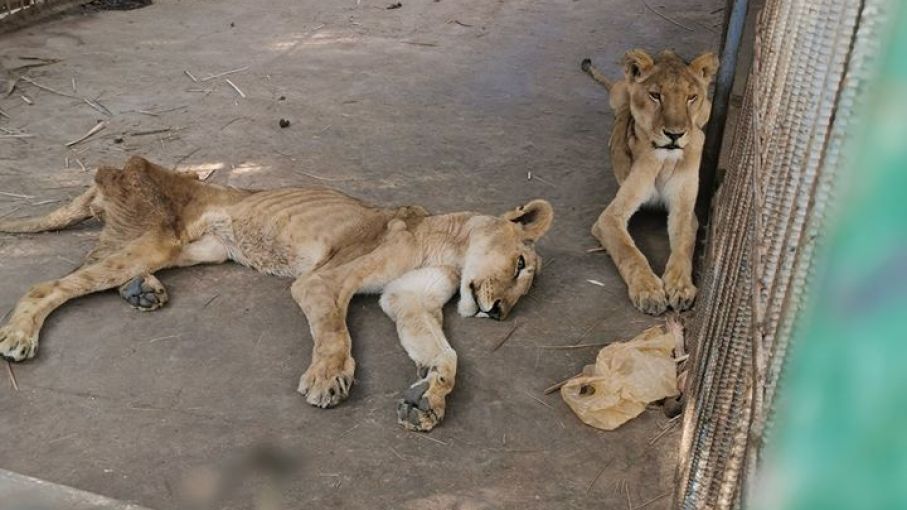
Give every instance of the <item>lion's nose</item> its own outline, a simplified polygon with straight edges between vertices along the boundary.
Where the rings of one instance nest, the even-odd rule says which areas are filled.
[[[663,132],[671,141],[672,143],[675,142],[683,136],[684,136],[685,132],[684,131],[676,132],[669,131],[665,129]]]
[[[501,320],[501,300],[496,300],[490,310],[486,312],[489,317],[496,320]]]

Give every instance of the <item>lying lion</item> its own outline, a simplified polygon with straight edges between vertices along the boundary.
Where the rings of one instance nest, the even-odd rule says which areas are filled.
[[[313,405],[327,409],[346,399],[354,379],[355,362],[351,355],[351,340],[345,321],[351,297],[357,293],[381,293],[380,306],[395,321],[402,346],[416,364],[419,380],[412,384],[397,407],[398,421],[408,429],[429,431],[444,418],[446,397],[455,384],[457,357],[442,331],[442,306],[459,290],[459,314],[503,320],[521,296],[527,293],[541,264],[533,244],[550,228],[554,213],[549,203],[538,199],[498,217],[469,212],[430,215],[420,207],[378,208],[327,188],[299,188],[253,191],[207,184],[187,175],[174,173],[135,156],[121,169],[101,167],[92,186],[74,201],[40,218],[0,221],[0,232],[35,232],[60,229],[95,216],[105,223],[98,242],[81,267],[63,278],[35,284],[17,304],[6,326],[0,328],[0,355],[15,362],[35,356],[40,328],[50,313],[70,299],[119,286],[120,295],[138,310],[154,310],[164,305],[169,297],[154,273],[162,269],[223,262],[231,260],[269,274],[295,278],[290,292],[308,319],[314,344],[311,363],[301,378],[298,390]]]
[[[623,60],[624,80],[611,82],[585,58],[581,65],[582,69],[607,88],[615,118],[609,144],[611,163],[620,187],[615,197],[593,226],[592,233],[609,253],[627,285],[631,302],[644,313],[661,314],[669,306],[679,311],[691,307],[697,291],[692,281],[692,264],[697,226],[694,210],[698,188],[698,174],[704,139],[703,127],[708,120],[711,104],[708,98],[708,88],[717,70],[718,60],[712,52],[703,53],[688,64],[671,51],[664,51],[654,59],[643,50],[636,49],[626,53]],[[664,205],[667,209],[671,252],[662,279],[657,276],[628,233],[629,218],[644,205]]]

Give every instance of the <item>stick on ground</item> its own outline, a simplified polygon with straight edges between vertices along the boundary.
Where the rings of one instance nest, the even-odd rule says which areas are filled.
[[[586,348],[599,347],[603,347],[608,345],[612,342],[607,342],[603,343],[588,343],[584,344],[562,345],[546,345],[538,346],[539,349],[554,350],[568,350]]]
[[[226,83],[232,87],[239,95],[240,97],[245,98],[246,98],[246,96],[244,92],[234,83],[229,79],[225,79]]]
[[[449,443],[419,432],[413,432],[412,435],[416,435],[414,436],[427,440],[429,440],[442,445],[447,446],[449,445]]]
[[[0,191],[0,195],[2,195],[16,198],[27,199],[31,199],[35,198],[34,196],[5,192]]]
[[[624,481],[623,484],[624,494],[625,492],[627,503],[627,509],[629,510],[633,510],[633,508],[629,491],[629,485],[627,481]]]
[[[648,444],[653,446],[658,440],[671,431],[678,422],[678,421],[672,419],[665,428],[651,439]]]
[[[98,132],[106,128],[106,122],[99,122],[90,130],[86,134],[79,138],[70,142],[66,143],[65,146],[70,147],[84,141]]]
[[[158,337],[152,339],[147,342],[149,343],[153,343],[164,340],[176,339],[181,337],[183,335],[181,334],[173,334],[175,335],[170,335]]]
[[[129,135],[134,136],[139,136],[157,134],[168,132],[173,129],[168,127],[169,128],[154,129],[150,130],[138,131],[130,132]]]
[[[571,377],[550,386],[543,391],[543,395],[548,395],[558,390],[573,378]]]
[[[244,71],[248,69],[248,65],[243,67],[224,72],[208,76],[199,80],[194,81],[204,82],[232,74]]]
[[[10,382],[14,390],[18,392],[19,388],[17,382],[12,366],[11,362],[6,361],[7,369]]]
[[[694,29],[685,25],[674,19],[660,12],[649,5],[645,0],[641,0],[644,6],[649,10],[660,17],[673,24],[689,31],[694,31]]]
[[[491,352],[494,352],[500,348],[503,344],[507,342],[517,329],[518,329],[522,326],[522,322],[518,324],[514,325],[514,327],[504,336],[495,344],[491,350]]]
[[[25,76],[21,76],[18,78],[38,88],[54,94],[69,98],[81,100],[96,110],[109,116],[113,114],[105,107],[96,101],[76,95],[63,92],[38,83],[31,79]]]
[[[177,167],[181,164],[186,160],[196,153],[202,148],[198,147],[188,153],[180,158],[173,166],[173,170],[176,171]]]
[[[550,409],[554,409],[551,405],[528,392],[526,392],[527,396],[528,396],[540,404]]]
[[[587,493],[592,489],[594,485],[613,461],[613,460],[605,464],[602,468],[594,478],[589,484],[587,487],[586,492]]]

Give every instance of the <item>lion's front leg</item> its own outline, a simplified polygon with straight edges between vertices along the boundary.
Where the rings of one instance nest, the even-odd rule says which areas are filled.
[[[404,348],[417,367],[418,380],[407,389],[397,406],[398,423],[409,430],[429,431],[443,420],[446,410],[446,397],[454,388],[457,365],[457,355],[447,341],[442,328],[442,307],[457,291],[459,275],[455,269],[448,267],[430,267],[412,271],[392,282],[386,287],[380,301],[382,308],[396,324],[399,337]]]
[[[305,396],[308,403],[317,407],[326,408],[334,407],[347,398],[354,379],[355,363],[351,354],[351,339],[345,322],[348,298],[343,302],[339,293],[341,282],[329,275],[314,274],[297,280],[292,287],[292,295],[302,309],[308,320],[313,340],[312,361],[300,379],[298,391]]]
[[[675,196],[668,197],[668,229],[670,241],[671,252],[662,278],[669,303],[674,310],[681,311],[688,309],[693,304],[698,290],[692,282],[692,260],[694,255],[696,234],[698,223],[694,212],[698,183],[695,172],[697,168],[693,168],[689,176],[680,177],[686,179],[681,185],[676,187]]]
[[[354,294],[364,288],[380,288],[417,265],[420,259],[418,248],[412,235],[404,229],[405,225],[400,220],[393,220],[383,241],[375,250],[352,261],[329,269],[322,269],[301,277],[292,286],[292,295],[302,309],[308,321],[313,340],[312,362],[300,379],[298,390],[310,404],[323,408],[333,407],[348,397],[353,380],[356,365],[351,353],[351,339],[346,323],[346,317],[349,303]]]
[[[627,178],[621,186],[615,198],[600,216],[592,228],[592,233],[600,242],[611,257],[628,288],[629,297],[636,308],[646,313],[656,315],[665,311],[667,304],[667,299],[662,281],[652,270],[650,265],[633,240],[628,231],[628,223],[630,218],[654,191],[654,181],[658,166],[654,163],[644,164],[636,163]]]

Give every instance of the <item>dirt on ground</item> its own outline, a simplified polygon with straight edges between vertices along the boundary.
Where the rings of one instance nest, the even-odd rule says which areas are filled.
[[[656,408],[610,433],[579,423],[557,394],[543,395],[543,389],[579,371],[596,356],[596,347],[562,348],[629,338],[659,321],[635,311],[608,256],[598,251],[588,229],[617,190],[605,149],[611,120],[605,92],[578,69],[585,56],[616,77],[621,54],[630,47],[673,48],[686,57],[717,46],[724,1],[714,0],[643,1],[405,0],[393,10],[389,0],[276,0],[268,2],[159,0],[142,9],[69,15],[0,37],[0,61],[6,69],[57,58],[56,63],[17,70],[27,76],[0,105],[0,215],[33,215],[50,209],[87,187],[97,164],[120,164],[132,153],[184,170],[212,171],[210,182],[252,188],[308,185],[331,186],[379,204],[421,204],[433,211],[475,210],[497,214],[537,196],[549,199],[556,209],[555,227],[538,248],[546,262],[534,288],[506,322],[460,318],[449,305],[444,326],[461,364],[445,422],[428,435],[405,432],[396,422],[394,406],[416,373],[373,295],[355,298],[348,320],[359,368],[351,399],[332,411],[310,407],[294,389],[310,358],[311,338],[303,316],[289,295],[289,282],[233,265],[189,268],[159,274],[172,299],[164,309],[144,314],[132,310],[112,291],[64,305],[45,325],[38,357],[13,367],[19,390],[0,384],[0,467],[155,508],[175,508],[177,487],[196,466],[221,463],[259,443],[273,444],[301,461],[284,492],[294,508],[623,508],[627,506],[668,509],[679,434]],[[0,315],[7,312],[32,283],[74,270],[97,238],[97,224],[62,232],[22,236],[0,235]],[[633,221],[634,235],[660,272],[668,251],[663,217],[655,213]],[[105,127],[82,142],[66,147],[95,128],[100,120]],[[225,506],[242,509],[247,501],[235,495]]]

